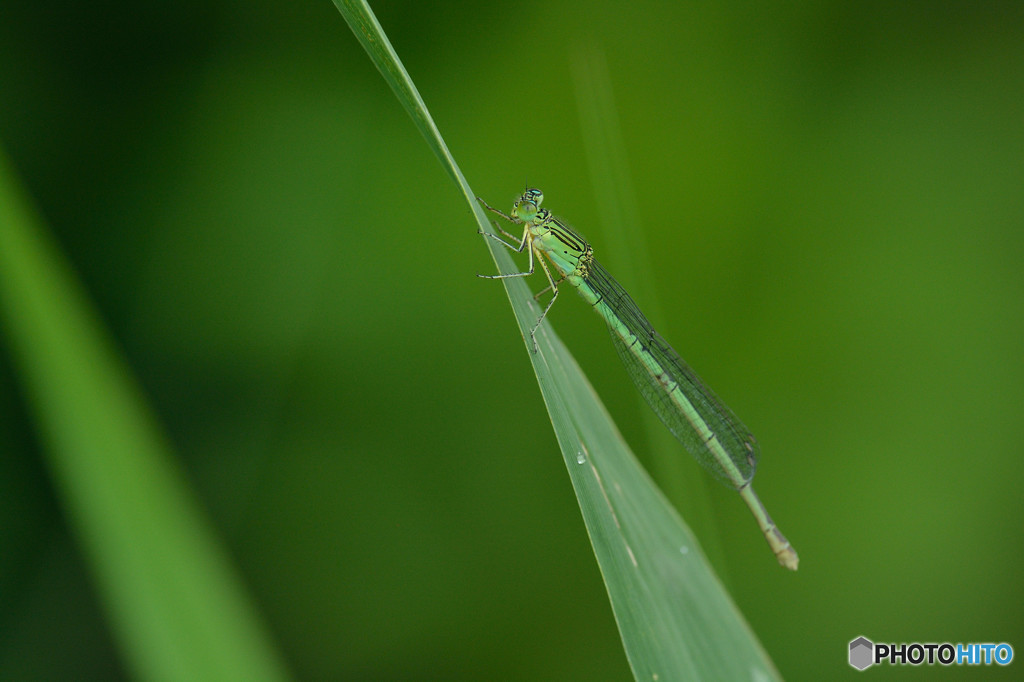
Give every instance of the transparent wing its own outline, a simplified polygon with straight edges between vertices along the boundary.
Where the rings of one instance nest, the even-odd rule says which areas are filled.
[[[723,404],[676,352],[654,329],[631,298],[602,265],[592,260],[584,281],[598,297],[595,307],[606,319],[617,351],[635,385],[664,424],[700,463],[728,486],[739,489],[753,478],[760,449],[753,436],[727,406]],[[733,466],[719,461],[723,451]]]

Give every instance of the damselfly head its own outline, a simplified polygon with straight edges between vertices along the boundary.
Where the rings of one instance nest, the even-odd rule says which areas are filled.
[[[513,217],[515,217],[526,222],[533,220],[537,215],[539,211],[539,206],[543,200],[543,194],[540,189],[532,188],[528,188],[523,194],[513,207],[512,212]]]

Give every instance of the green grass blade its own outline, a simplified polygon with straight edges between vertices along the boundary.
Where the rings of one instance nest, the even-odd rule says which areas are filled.
[[[145,402],[71,272],[19,190],[5,157],[0,151],[0,317],[15,368],[36,419],[43,450],[68,521],[87,560],[128,669],[140,680],[275,680],[287,678],[256,613],[181,476]]]
[[[546,321],[536,333],[540,351],[530,356],[603,575],[628,658],[637,680],[728,679],[778,679],[776,670],[713,572],[691,533],[636,461],[571,355]],[[419,94],[366,3],[335,0],[336,5],[427,141],[461,189],[483,230],[492,230],[434,124]],[[523,278],[502,279],[525,341],[540,312]],[[505,249],[485,239],[501,273],[518,270]]]

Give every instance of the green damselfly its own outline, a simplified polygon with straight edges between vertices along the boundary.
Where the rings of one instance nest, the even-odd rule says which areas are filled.
[[[796,571],[798,563],[797,553],[772,520],[751,486],[759,454],[759,447],[754,437],[655,330],[631,298],[609,273],[594,259],[592,247],[579,233],[541,207],[543,192],[531,187],[518,198],[509,216],[478,199],[488,209],[511,223],[525,226],[520,237],[498,228],[513,244],[494,234],[486,234],[516,252],[528,251],[530,268],[524,272],[481,277],[496,279],[533,275],[535,262],[539,262],[548,280],[552,296],[530,333],[533,350],[537,350],[535,334],[559,294],[559,283],[568,282],[606,320],[618,353],[635,385],[664,424],[699,462],[725,484],[737,490],[752,512],[770,547],[783,566]],[[552,264],[560,277],[556,282],[545,260]]]

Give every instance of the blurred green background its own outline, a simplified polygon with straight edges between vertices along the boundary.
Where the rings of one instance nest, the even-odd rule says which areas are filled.
[[[374,8],[475,191],[505,209],[527,181],[546,190],[546,205],[582,230],[628,290],[655,292],[656,302],[637,296],[661,331],[757,435],[763,451],[757,490],[803,559],[796,575],[777,567],[738,496],[706,477],[679,448],[680,469],[663,481],[686,513],[694,478],[710,502],[688,513],[732,595],[785,677],[810,680],[855,673],[845,662],[848,640],[1024,643],[1022,502],[1024,459],[1024,4],[799,3],[776,9],[739,3],[375,3]],[[331,3],[37,4],[14,0],[0,22],[0,140],[144,390],[200,499],[292,669],[300,679],[627,679],[630,675],[584,527],[505,295],[497,284],[474,277],[494,270],[469,211]],[[44,462],[18,373],[0,336],[0,679],[120,679],[127,676]],[[603,227],[585,151],[572,64],[583,53],[603,56],[638,207],[638,224],[610,227],[648,242],[649,272],[629,275]],[[649,445],[644,412],[598,317],[567,295],[551,316],[643,462],[664,473]]]

